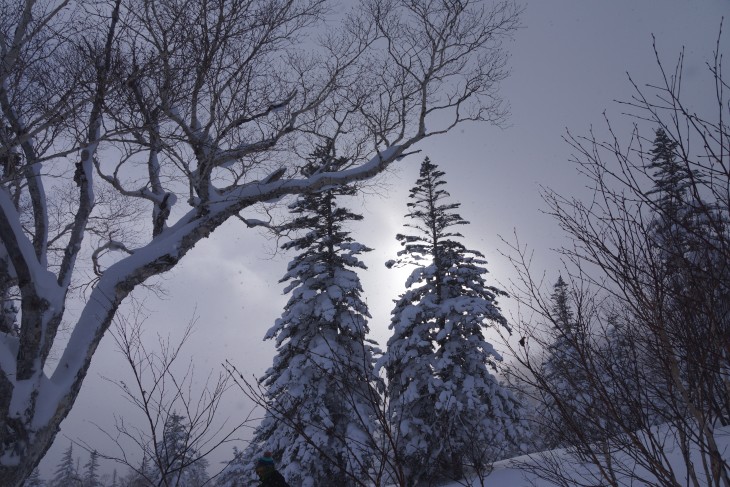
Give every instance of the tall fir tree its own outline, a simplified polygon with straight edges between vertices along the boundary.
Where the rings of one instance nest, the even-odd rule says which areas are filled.
[[[650,270],[658,280],[655,290],[647,290],[648,295],[652,295],[659,301],[665,301],[657,307],[667,311],[674,307],[670,295],[683,293],[682,289],[685,285],[682,268],[686,268],[686,256],[695,238],[691,236],[696,230],[691,191],[694,174],[681,160],[678,153],[679,143],[670,137],[663,128],[658,128],[649,154],[650,158],[646,168],[652,180],[652,187],[645,193],[651,204],[652,213],[647,235],[650,257],[647,263],[637,262],[637,268]],[[645,331],[637,330],[631,319],[618,313],[609,320],[607,342],[604,347],[613,358],[606,368],[613,377],[621,377],[622,381],[634,390],[634,397],[641,398],[642,406],[639,411],[621,411],[625,420],[634,423],[637,428],[645,428],[666,421],[671,406],[664,403],[666,398],[672,397],[666,375],[662,369],[663,363],[656,358],[661,355],[655,347],[657,342],[643,343]],[[616,399],[617,408],[626,403]],[[668,319],[663,325],[669,325]],[[664,321],[663,317],[657,323]]]
[[[419,177],[410,192],[406,225],[413,233],[396,235],[402,246],[396,261],[389,261],[386,265],[415,265],[406,283],[407,290],[396,302],[391,321],[392,336],[380,364],[386,370],[391,413],[400,436],[398,454],[404,463],[411,482],[440,477],[460,478],[465,467],[484,468],[501,454],[507,453],[519,430],[518,403],[494,375],[501,358],[484,336],[489,327],[509,328],[498,307],[496,298],[506,293],[485,283],[486,262],[482,253],[466,248],[459,240],[462,236],[454,227],[469,224],[456,211],[461,204],[445,202],[450,195],[445,189],[444,173],[426,157],[421,166]]]
[[[655,203],[652,236],[661,266],[662,281],[655,291],[660,311],[658,317],[671,344],[664,345],[676,358],[682,378],[687,384],[706,384],[702,396],[707,397],[708,407],[722,424],[730,424],[730,397],[728,393],[726,373],[712,374],[706,372],[725,369],[730,361],[730,350],[726,345],[730,330],[730,264],[728,258],[728,243],[730,239],[730,215],[728,211],[727,196],[709,193],[699,194],[696,181],[702,176],[696,171],[689,170],[683,155],[678,152],[680,144],[659,127],[656,131],[649,168],[653,170],[653,187],[649,192]],[[672,414],[671,405],[662,404],[668,393],[660,390],[653,396],[654,407],[665,414]],[[696,365],[699,360],[687,360],[692,355],[703,355],[712,365]],[[657,383],[659,379],[653,376],[652,382]],[[666,384],[666,391],[674,385]],[[649,357],[649,363],[655,362]]]
[[[347,228],[348,223],[361,220],[362,216],[338,205],[338,197],[355,195],[356,189],[351,186],[326,188],[322,191],[299,196],[289,207],[294,219],[284,228],[298,235],[283,245],[283,249],[297,252],[280,282],[288,283],[284,292],[291,295],[283,313],[266,335],[264,339],[276,339],[277,352],[272,365],[260,381],[266,388],[270,407],[246,453],[246,458],[255,458],[269,450],[281,465],[281,471],[291,484],[306,487],[348,486],[354,484],[347,474],[361,476],[370,466],[369,432],[373,431],[373,405],[369,391],[377,379],[374,370],[374,356],[378,351],[367,338],[369,311],[361,296],[362,290],[357,270],[366,268],[358,255],[371,249],[354,241]],[[336,170],[348,162],[336,156],[330,143],[316,149],[301,173],[308,177],[319,171]]]

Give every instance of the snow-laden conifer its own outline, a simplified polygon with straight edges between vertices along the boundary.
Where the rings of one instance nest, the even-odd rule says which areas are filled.
[[[361,296],[362,290],[356,269],[366,269],[358,255],[371,249],[354,241],[346,227],[349,222],[361,220],[362,216],[338,205],[338,197],[355,194],[353,186],[326,188],[322,191],[299,196],[289,207],[294,218],[285,228],[296,233],[296,237],[283,245],[283,249],[297,252],[281,282],[287,282],[285,292],[291,295],[282,315],[264,337],[276,340],[277,352],[272,365],[261,380],[267,391],[269,410],[257,431],[246,456],[254,459],[269,450],[280,464],[279,469],[291,484],[304,487],[345,486],[353,484],[349,475],[360,476],[370,465],[369,434],[373,429],[370,387],[377,379],[374,373],[374,348],[366,338],[368,309]],[[325,144],[316,151],[303,171],[305,178],[317,173],[341,169],[348,161],[334,156],[331,144]]]
[[[467,248],[458,240],[463,237],[454,228],[469,223],[455,212],[461,204],[445,202],[450,195],[445,189],[444,173],[426,157],[422,164],[416,184],[410,191],[407,216],[412,233],[396,235],[403,247],[396,261],[389,261],[387,265],[415,265],[406,283],[407,290],[395,303],[390,328],[394,331],[380,364],[387,372],[390,403],[399,434],[400,455],[413,483],[420,478],[461,477],[465,467],[483,468],[507,450],[517,435],[517,402],[493,374],[501,357],[484,336],[490,326],[509,328],[497,305],[496,298],[506,293],[485,283],[486,262],[482,253]]]

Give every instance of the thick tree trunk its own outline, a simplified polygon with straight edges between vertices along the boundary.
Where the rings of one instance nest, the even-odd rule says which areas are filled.
[[[4,442],[8,440],[13,443],[3,445],[4,455],[12,454],[7,447],[18,450],[18,463],[14,465],[6,465],[0,464],[0,484],[4,487],[21,487],[42,459],[52,444],[53,440],[60,429],[60,420],[56,427],[43,430],[33,433],[28,431],[20,420],[13,419],[11,424],[6,420],[0,423],[0,427],[4,428],[8,426],[15,428],[7,432],[12,432],[12,438],[9,434],[3,438]]]

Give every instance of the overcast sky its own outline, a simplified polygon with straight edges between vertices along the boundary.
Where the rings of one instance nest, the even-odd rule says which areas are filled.
[[[404,222],[408,189],[414,184],[420,163],[426,155],[446,173],[447,189],[462,206],[459,213],[472,224],[462,229],[468,246],[486,254],[493,284],[510,280],[510,267],[497,250],[506,250],[498,236],[508,238],[517,230],[521,240],[536,250],[537,264],[557,278],[558,264],[549,249],[560,246],[563,238],[554,223],[541,212],[540,186],[547,186],[569,196],[584,193],[583,184],[569,160],[570,148],[562,139],[567,127],[575,134],[585,134],[592,125],[601,131],[604,110],[626,134],[630,129],[613,99],[627,99],[632,93],[626,72],[641,85],[658,81],[651,34],[655,35],[662,59],[672,68],[683,45],[687,80],[704,75],[704,63],[711,58],[722,16],[730,13],[730,0],[527,0],[524,4],[523,26],[509,47],[512,75],[503,83],[501,92],[512,108],[508,127],[500,129],[486,125],[463,126],[451,134],[427,141],[419,148],[423,151],[406,159],[387,179],[379,194],[361,198],[365,220],[352,228],[357,241],[376,249],[363,258],[370,269],[361,279],[373,317],[369,324],[374,338],[384,345],[389,335],[389,314],[393,300],[403,290],[405,271],[386,270],[383,262],[394,257],[398,247],[394,237]],[[184,326],[195,312],[201,317],[186,352],[193,355],[200,376],[219,370],[222,362],[228,358],[245,373],[259,376],[270,364],[274,354],[273,343],[262,343],[262,337],[280,314],[286,299],[278,282],[291,256],[282,253],[272,256],[275,243],[238,223],[230,222],[196,247],[164,281],[169,298],[148,297],[145,304],[152,312],[148,323],[148,338],[154,340],[156,332],[167,335]],[[112,429],[114,414],[125,414],[125,406],[119,394],[100,377],[121,378],[124,365],[107,336],[97,353],[78,400],[42,465],[42,477],[50,478],[68,441],[82,437],[102,450],[109,447],[90,423],[94,422]],[[235,392],[228,397],[224,414],[234,416],[248,412],[250,406]],[[214,463],[230,455],[230,447],[210,459]],[[723,46],[730,46],[730,33],[725,32]],[[689,97],[703,98],[702,93],[688,93]],[[503,308],[510,309],[509,300],[503,301]]]

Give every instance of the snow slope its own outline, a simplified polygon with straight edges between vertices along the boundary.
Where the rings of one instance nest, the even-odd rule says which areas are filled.
[[[502,461],[495,463],[494,469],[484,482],[484,487],[555,487],[557,484],[538,478],[523,466],[530,461],[540,461],[543,454],[533,454]],[[575,485],[594,485],[598,487],[603,487],[601,480],[593,475],[594,469],[590,464],[574,464],[570,470],[576,480]],[[680,479],[685,470],[681,455],[680,450],[673,441],[667,441],[665,451]],[[717,428],[715,432],[719,448],[723,453],[723,458],[726,463],[730,463],[730,426]],[[564,462],[572,461],[563,450],[557,450],[545,453]],[[450,483],[443,487],[460,487],[465,485],[480,486],[479,479],[473,478],[470,483],[466,481]],[[642,487],[648,484],[634,480],[632,484],[628,478],[621,486]]]

